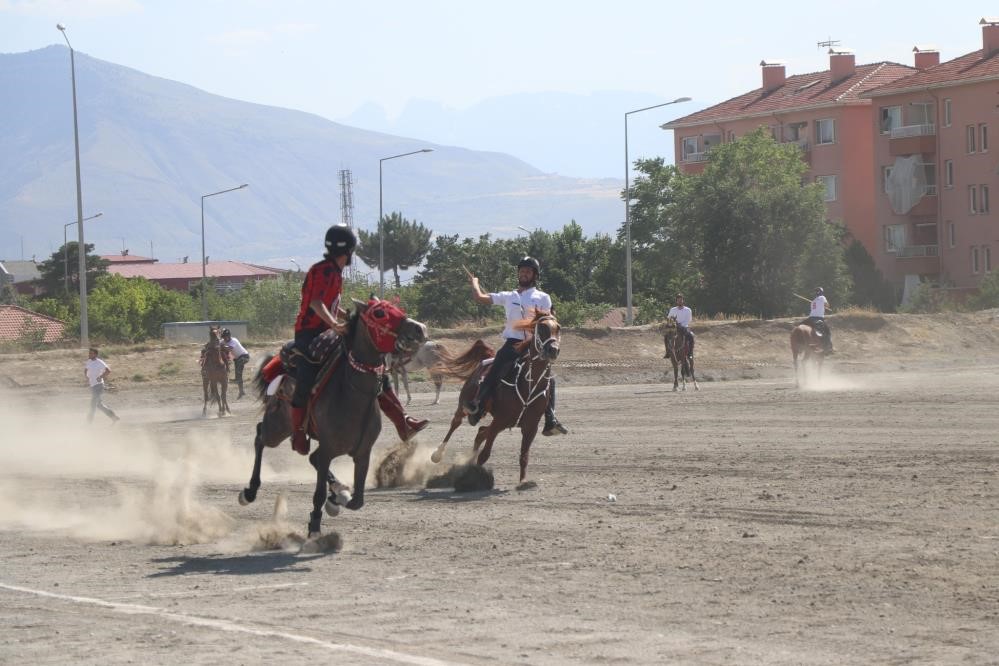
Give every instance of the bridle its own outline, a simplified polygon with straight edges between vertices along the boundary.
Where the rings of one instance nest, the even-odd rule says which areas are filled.
[[[551,324],[553,321],[557,327],[557,320],[551,315],[545,315],[540,317],[535,321],[533,334],[532,345],[533,348],[532,359],[541,357],[546,361],[549,355],[549,348],[554,346],[557,350],[559,341],[559,336],[551,333],[552,328]],[[542,324],[546,324],[550,334],[543,342],[540,334]]]
[[[528,358],[524,360],[518,359],[517,365],[519,369],[513,382],[501,379],[501,383],[511,387],[523,405],[513,427],[519,425],[527,408],[539,398],[546,395],[550,384],[551,373],[550,348],[558,349],[559,336],[552,333],[546,339],[542,340],[540,333],[542,324],[546,325],[551,333],[553,322],[557,328],[558,323],[554,316],[549,314],[539,317],[534,323],[533,338],[528,349]],[[541,361],[545,365],[538,377],[534,378],[534,367],[535,361]],[[526,382],[526,391],[521,391],[521,381],[522,377]]]

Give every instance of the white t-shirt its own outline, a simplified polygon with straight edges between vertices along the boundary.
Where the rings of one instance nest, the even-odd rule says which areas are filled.
[[[248,351],[241,344],[238,339],[234,337],[230,337],[229,341],[224,343],[232,352],[232,358],[238,358],[243,355],[248,355]]]
[[[85,364],[86,373],[89,384],[91,387],[104,383],[102,376],[105,371],[110,369],[108,365],[102,360],[98,358],[96,359],[88,359]]]
[[[493,304],[505,306],[506,312],[506,325],[503,331],[503,337],[521,340],[526,339],[526,333],[512,328],[512,324],[520,320],[532,318],[537,310],[550,312],[552,308],[552,302],[549,294],[532,287],[521,292],[515,291],[508,291],[489,294]]]
[[[692,312],[690,308],[686,306],[675,306],[670,309],[668,316],[676,319],[678,325],[688,328],[692,320]]]
[[[824,295],[818,295],[811,301],[810,316],[813,317],[824,318],[825,308],[828,306],[828,302]]]

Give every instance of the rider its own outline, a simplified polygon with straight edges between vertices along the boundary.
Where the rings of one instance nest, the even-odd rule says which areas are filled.
[[[692,310],[685,305],[684,297],[682,293],[678,293],[675,298],[676,305],[669,310],[667,317],[675,319],[677,326],[684,336],[688,345],[688,357],[692,360],[694,356],[695,337],[690,328],[692,320]]]
[[[518,288],[514,291],[488,293],[481,290],[477,276],[471,276],[471,283],[476,301],[483,304],[503,305],[506,310],[506,323],[503,333],[505,341],[496,354],[480,386],[477,396],[465,405],[470,425],[475,425],[483,417],[486,402],[491,396],[510,363],[516,360],[519,355],[515,346],[526,338],[526,333],[515,329],[513,325],[517,322],[532,316],[537,311],[547,313],[552,311],[552,302],[550,296],[536,287],[540,276],[540,264],[537,259],[527,256],[518,262]],[[549,402],[545,414],[545,424],[542,435],[549,436],[568,433],[567,429],[558,421],[554,414],[555,396],[555,380],[551,377],[549,388]]]
[[[812,327],[820,333],[823,338],[823,350],[825,354],[832,354],[834,351],[832,347],[831,334],[828,324],[824,321],[824,316],[826,309],[832,310],[824,294],[822,286],[815,289],[815,295],[810,304],[810,316],[802,322]]]
[[[330,329],[342,334],[344,328],[332,313],[347,315],[339,306],[342,287],[342,269],[349,265],[358,241],[353,230],[345,224],[331,226],[326,233],[324,259],[310,267],[302,286],[302,303],[296,320],[294,345],[304,357],[297,365],[295,390],[291,402],[292,424],[292,445],[295,451],[305,455],[310,451],[305,429],[305,410],[319,367],[310,361],[309,344],[324,331]],[[428,420],[418,420],[408,416],[394,393],[386,385],[378,398],[381,409],[395,425],[401,439],[407,440],[428,425]]]
[[[239,389],[239,393],[237,399],[244,397],[243,372],[245,366],[251,358],[248,352],[238,339],[232,336],[229,328],[223,328],[221,332],[223,345],[229,349],[230,353],[234,360],[235,372],[235,380]]]

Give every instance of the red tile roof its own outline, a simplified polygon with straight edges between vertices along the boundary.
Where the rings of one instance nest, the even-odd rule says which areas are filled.
[[[152,280],[181,279],[199,280],[202,275],[200,262],[189,263],[124,264],[117,265],[111,264],[108,268],[108,272],[128,278],[133,277],[142,277]],[[208,262],[206,266],[206,273],[208,277],[222,278],[241,277],[271,277],[280,275],[281,271],[259,267],[249,264],[233,261],[221,261],[219,262]]]
[[[115,254],[111,255],[101,255],[101,259],[107,260],[110,264],[147,263],[159,262],[157,259],[145,257],[137,255],[128,255]]]
[[[911,67],[890,61],[856,66],[854,75],[833,83],[830,70],[789,76],[783,85],[769,92],[759,88],[726,101],[662,125],[665,130],[693,126],[711,122],[727,121],[788,111],[844,105],[869,105],[870,101],[859,96],[864,92],[917,71]]]
[[[44,330],[43,342],[53,342],[62,338],[65,327],[65,322],[26,309],[15,305],[0,305],[0,341],[18,341],[27,331],[38,328]]]
[[[869,91],[865,96],[872,97],[932,88],[955,86],[985,80],[999,80],[999,51],[988,57],[983,57],[984,51],[980,49],[965,55],[882,85]]]

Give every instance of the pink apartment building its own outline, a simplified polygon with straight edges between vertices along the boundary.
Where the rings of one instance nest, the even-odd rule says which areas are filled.
[[[761,126],[768,127],[777,141],[797,143],[809,167],[808,176],[824,184],[828,219],[842,222],[853,237],[860,241],[873,256],[882,246],[880,229],[874,225],[875,195],[872,185],[874,178],[874,148],[871,133],[872,100],[860,96],[867,91],[917,72],[914,68],[890,62],[856,65],[854,53],[845,49],[829,50],[829,70],[787,77],[783,62],[762,61],[762,87],[664,125],[664,129],[674,129],[675,159],[680,169],[691,174],[702,171],[711,147],[753,131]]]
[[[872,133],[878,182],[875,211],[882,238],[878,253],[871,253],[885,276],[910,288],[925,280],[962,291],[973,290],[993,268],[999,244],[999,224],[990,204],[999,184],[997,149],[990,149],[989,127],[999,125],[999,19],[982,19],[982,48],[941,64],[936,50],[916,47],[916,66],[919,71],[868,91],[865,96],[873,101]]]

